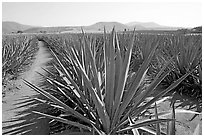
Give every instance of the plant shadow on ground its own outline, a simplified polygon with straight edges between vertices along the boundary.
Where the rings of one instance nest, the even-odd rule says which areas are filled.
[[[202,115],[197,115],[194,119],[193,117],[194,117],[195,114],[179,113],[177,114],[176,115],[176,135],[192,135],[194,132],[198,124],[200,125],[199,135],[202,135]],[[168,111],[172,109],[171,105],[170,107],[171,102],[167,100],[167,101],[162,102],[158,108],[158,112],[163,112]],[[170,116],[165,116],[166,118],[170,118]],[[191,119],[193,118],[193,120]]]

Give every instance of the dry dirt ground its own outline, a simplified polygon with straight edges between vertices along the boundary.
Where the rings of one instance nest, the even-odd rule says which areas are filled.
[[[192,135],[194,132],[198,124],[199,124],[199,135],[203,134],[202,133],[202,115],[200,115],[196,116],[191,122],[190,120],[194,115],[195,114],[185,113],[176,113],[176,121],[177,119],[176,126],[176,135]],[[161,103],[160,108],[158,108],[158,112],[173,110],[172,109],[170,106],[170,102],[166,101],[166,102]],[[167,116],[166,118],[171,118],[171,116]]]
[[[29,97],[33,95],[37,94],[36,91],[31,90],[23,81],[23,79],[24,79],[34,84],[37,84],[39,78],[39,74],[35,73],[38,72],[43,73],[42,67],[45,67],[45,63],[50,60],[49,55],[46,51],[46,50],[42,42],[39,42],[39,50],[36,55],[35,59],[33,63],[27,72],[23,73],[16,81],[14,81],[17,88],[13,89],[8,92],[7,91],[5,96],[2,100],[2,127],[3,127],[16,124],[20,121],[16,122],[6,122],[5,124],[5,121],[9,121],[16,117],[19,114],[17,113],[26,109],[26,105],[25,107],[17,108],[19,103],[26,100],[25,98]],[[46,120],[40,120],[40,122],[33,128],[36,130],[29,131],[28,134],[33,134],[31,135],[40,134],[48,134],[48,130],[45,129],[48,128],[48,124]],[[3,133],[9,131],[7,130],[2,130]]]

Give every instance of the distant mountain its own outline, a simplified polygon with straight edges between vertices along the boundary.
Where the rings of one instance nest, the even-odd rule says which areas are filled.
[[[91,30],[99,30],[97,31],[103,30],[104,26],[105,26],[106,30],[108,30],[108,31],[112,30],[112,29],[114,25],[117,31],[129,30],[133,30],[135,28],[137,30],[176,30],[181,28],[179,27],[172,27],[160,25],[156,23],[152,22],[132,22],[125,24],[124,24],[117,22],[100,22],[96,23],[92,25],[86,27],[86,29]]]
[[[182,27],[173,27],[160,25],[154,22],[130,22],[126,24],[124,24],[130,27],[132,27],[136,26],[136,29],[138,25],[143,27],[144,30],[151,30],[149,29],[154,30],[175,30],[180,28]]]
[[[202,33],[202,26],[196,26],[198,27],[190,28],[186,28],[178,29],[177,32],[180,33],[184,34],[193,33],[198,33],[196,34],[201,33]]]
[[[31,28],[34,26],[24,25],[16,22],[4,21],[2,23],[2,32],[3,34],[8,33],[16,32],[19,31],[23,31],[27,29]]]
[[[23,32],[28,33],[38,33],[45,32],[49,33],[62,32],[60,33],[67,32],[81,32],[81,27],[82,27],[82,29],[86,32],[99,32],[103,31],[105,25],[105,29],[108,31],[111,31],[114,26],[117,31],[122,31],[126,29],[127,31],[129,28],[129,27],[121,23],[117,22],[99,22],[92,25],[88,26],[69,26],[55,27],[37,27],[28,29]]]
[[[106,30],[110,32],[114,26],[117,31],[132,30],[135,28],[137,30],[172,30],[183,29],[178,27],[173,27],[163,26],[153,22],[132,22],[125,24],[124,24],[117,22],[98,22],[92,25],[88,26],[67,26],[51,27],[38,27],[20,24],[15,22],[10,22],[6,21],[8,22],[2,22],[2,32],[3,34],[8,33],[12,33],[12,32],[16,33],[18,31],[22,31],[25,33],[62,33],[73,32],[71,33],[81,32],[81,27],[82,27],[85,32],[102,32],[104,28],[104,26]]]
[[[61,32],[68,31],[73,31],[77,29],[80,29],[80,27],[70,26],[65,26],[63,27],[36,27],[30,28],[24,31],[26,33],[48,33],[46,32],[51,33]]]
[[[125,25],[130,26],[140,25],[146,28],[152,28],[165,27],[163,26],[162,26],[156,23],[152,22],[130,22]]]
[[[194,27],[194,28],[190,30],[194,32],[202,33],[202,26],[197,26],[199,27]]]
[[[136,29],[137,30],[146,30],[147,28],[139,24],[135,25],[130,26],[126,25],[129,29],[130,30]]]
[[[104,28],[104,26],[107,31],[113,30],[112,29],[114,26],[117,31],[121,30],[128,29],[128,26],[125,25],[121,23],[117,22],[98,22],[94,24],[89,26],[86,26],[85,29],[90,30],[94,30],[103,31]]]

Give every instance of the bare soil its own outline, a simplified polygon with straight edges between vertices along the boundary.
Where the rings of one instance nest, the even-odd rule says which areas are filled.
[[[176,135],[192,135],[194,132],[198,124],[199,124],[199,135],[202,135],[202,115],[199,115],[195,117],[191,122],[191,120],[194,115],[195,114],[185,113],[178,113],[174,116],[176,116]],[[160,112],[172,110],[172,108],[170,106],[170,102],[166,101],[161,103],[159,108],[158,111]],[[171,118],[170,114],[169,116],[165,117],[167,118]]]

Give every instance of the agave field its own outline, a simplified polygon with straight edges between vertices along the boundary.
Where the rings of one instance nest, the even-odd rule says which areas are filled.
[[[11,80],[15,79],[24,71],[25,71],[32,62],[38,49],[37,42],[38,40],[33,36],[29,36],[31,35],[25,36],[23,35],[21,36],[3,35],[2,40],[2,91],[3,96],[6,96],[4,95],[9,85],[10,86],[11,86],[10,83]]]
[[[11,36],[3,37],[2,51],[3,63],[2,67],[3,81],[10,74],[15,74],[24,71],[25,64],[32,63],[38,48],[36,45],[37,41],[43,42],[44,46],[52,57],[52,60],[46,64],[48,67],[42,68],[45,73],[38,73],[42,79],[37,85],[25,79],[24,83],[39,94],[30,98],[28,107],[36,103],[35,107],[40,107],[42,104],[47,106],[44,112],[32,110],[29,114],[49,119],[49,134],[70,134],[119,135],[170,135],[181,134],[179,124],[185,124],[177,117],[182,114],[187,114],[191,115],[189,121],[194,121],[197,117],[201,117],[202,109],[202,35],[166,34],[167,35],[147,34],[138,34],[136,31],[132,32],[123,32],[117,33],[113,27],[112,32],[108,33],[104,30],[104,34],[87,34],[84,32],[76,34],[41,34],[30,37],[25,36],[12,38]],[[201,134],[202,120],[193,125],[189,134]],[[29,128],[29,121],[24,121],[19,128],[10,131],[19,133],[25,130],[21,126]],[[23,119],[23,116],[18,119]]]

